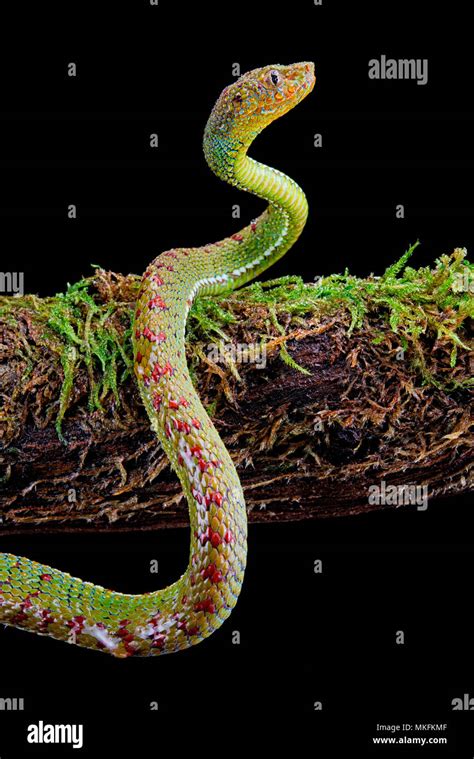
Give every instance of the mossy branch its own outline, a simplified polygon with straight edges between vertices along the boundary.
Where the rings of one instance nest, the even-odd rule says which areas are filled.
[[[187,353],[192,378],[240,468],[250,509],[271,502],[280,519],[312,514],[343,513],[350,508],[367,508],[367,488],[382,471],[395,480],[426,477],[433,494],[470,487],[472,454],[472,342],[474,269],[462,248],[440,258],[433,267],[411,268],[407,263],[417,247],[417,242],[380,277],[359,278],[346,271],[305,284],[298,276],[256,283],[226,297],[197,299],[188,320]],[[53,297],[0,297],[0,439],[1,443],[0,510],[5,528],[93,525],[147,526],[186,522],[186,509],[178,487],[152,435],[139,398],[132,372],[131,333],[134,305],[140,278],[134,275],[123,276],[97,269],[94,275],[67,287],[66,292]],[[237,357],[224,346],[241,346]],[[257,518],[268,518],[268,511],[259,508]],[[305,507],[294,506],[305,492]],[[211,356],[210,347],[217,348],[218,359]]]

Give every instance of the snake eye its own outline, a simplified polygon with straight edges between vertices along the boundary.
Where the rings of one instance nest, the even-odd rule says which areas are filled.
[[[279,71],[273,70],[271,71],[270,71],[267,78],[271,83],[272,85],[276,86],[279,84],[280,80],[280,76],[278,72]]]

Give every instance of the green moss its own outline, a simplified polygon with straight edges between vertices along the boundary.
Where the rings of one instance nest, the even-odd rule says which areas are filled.
[[[307,375],[312,373],[298,364],[289,354],[285,343],[280,344],[279,354],[281,359],[291,368]],[[267,302],[271,322],[280,334],[282,336],[286,335],[285,329],[278,321],[276,310],[276,301]]]
[[[375,318],[379,321],[381,330],[374,323],[372,344],[381,344],[386,338],[385,330],[389,329],[397,335],[401,346],[406,351],[412,350],[412,362],[421,373],[425,381],[440,387],[441,383],[427,369],[420,337],[433,335],[437,342],[449,344],[451,369],[456,366],[460,348],[467,352],[471,348],[460,335],[466,320],[474,317],[474,297],[465,283],[474,283],[474,265],[467,261],[465,249],[458,248],[450,255],[443,255],[436,262],[435,268],[425,267],[414,269],[406,264],[420,243],[416,242],[379,277],[359,278],[346,272],[321,278],[317,283],[306,283],[299,277],[286,277],[265,282],[256,282],[232,295],[213,300],[224,302],[230,311],[235,302],[265,306],[268,310],[269,320],[280,334],[286,334],[280,322],[280,314],[290,326],[297,326],[300,318],[309,314],[320,315],[347,311],[350,316],[348,335],[361,328],[366,320]],[[280,348],[280,358],[298,371],[306,371],[294,362],[284,344]],[[444,389],[473,386],[474,381],[471,377],[460,381],[443,382]],[[202,298],[199,302],[200,313],[210,314],[211,298]],[[218,321],[212,327],[217,332],[224,323]],[[195,314],[194,307],[190,314],[191,322]]]
[[[190,367],[192,374],[199,358],[193,344],[232,340],[232,331],[250,311],[261,312],[259,340],[262,344],[283,336],[312,320],[332,314],[347,318],[347,332],[352,335],[370,322],[371,342],[375,345],[383,344],[388,329],[396,334],[401,347],[410,354],[412,362],[426,382],[449,389],[472,386],[473,378],[440,380],[427,368],[422,338],[449,348],[451,369],[457,366],[461,352],[469,351],[464,326],[467,319],[474,318],[474,299],[466,282],[474,282],[474,266],[466,260],[466,250],[458,249],[436,261],[435,267],[412,268],[406,264],[418,246],[417,242],[379,277],[358,278],[347,271],[321,278],[317,282],[305,283],[300,277],[290,276],[264,282],[256,282],[229,295],[198,298],[193,305],[188,320],[188,340],[192,345]],[[99,270],[97,274],[69,286],[65,292],[51,298],[41,299],[31,295],[18,298],[0,297],[0,318],[5,325],[14,326],[20,311],[28,310],[29,317],[43,333],[49,349],[58,354],[63,375],[55,428],[60,436],[63,419],[74,397],[74,384],[80,371],[86,370],[88,377],[88,404],[91,411],[103,411],[103,400],[111,395],[120,404],[119,386],[132,370],[131,336],[134,300],[139,286],[140,277],[121,278]],[[292,359],[285,342],[281,341],[278,348],[280,359],[296,370],[308,372]],[[25,338],[20,345],[27,373],[34,359]],[[98,281],[106,282],[108,291],[98,293]],[[127,281],[127,297],[120,289]]]
[[[61,389],[59,401],[59,410],[56,419],[56,430],[59,437],[64,443],[65,441],[62,435],[62,422],[70,401],[73,388],[73,384],[77,360],[77,351],[75,347],[71,345],[66,345],[61,353],[61,364],[63,369],[64,377]]]
[[[59,434],[61,434],[61,423],[70,400],[74,376],[82,363],[86,366],[89,376],[89,411],[103,410],[102,401],[108,393],[112,392],[118,405],[120,401],[118,390],[118,367],[121,366],[120,382],[130,373],[132,362],[131,342],[132,312],[130,308],[124,310],[129,322],[128,327],[121,335],[117,330],[111,318],[120,304],[109,302],[105,306],[94,299],[89,291],[94,281],[90,278],[69,286],[65,294],[58,294],[50,303],[49,315],[46,321],[46,329],[60,337],[60,356],[64,374],[64,379],[56,425]]]

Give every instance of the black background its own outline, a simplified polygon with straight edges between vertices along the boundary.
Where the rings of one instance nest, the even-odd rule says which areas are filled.
[[[252,156],[289,174],[306,190],[311,214],[302,238],[268,276],[295,273],[308,278],[349,268],[354,274],[380,273],[418,238],[421,242],[412,265],[426,265],[457,246],[474,249],[472,55],[468,18],[461,2],[335,3],[294,0],[290,3],[181,4],[164,0],[156,8],[143,1],[124,5],[68,6],[49,15],[23,7],[21,16],[5,25],[1,51],[0,190],[1,270],[25,272],[25,290],[45,296],[90,273],[90,263],[123,272],[142,272],[153,257],[169,247],[201,245],[229,235],[261,211],[261,202],[222,184],[207,168],[201,150],[202,133],[209,111],[222,88],[232,81],[232,63],[239,62],[242,72],[269,63],[315,60],[317,77],[315,91],[299,107],[265,131],[251,149]],[[264,733],[274,731],[273,715],[290,728],[298,716],[307,716],[318,755],[333,757],[345,741],[357,755],[409,755],[370,747],[378,722],[448,722],[448,747],[411,749],[411,755],[474,755],[473,719],[469,712],[451,712],[451,699],[474,693],[472,662],[472,518],[469,498],[432,502],[425,513],[408,508],[351,518],[301,524],[249,527],[249,565],[241,597],[231,619],[209,640],[177,656],[122,661],[7,628],[0,631],[0,696],[24,696],[26,712],[0,714],[0,759],[29,755],[65,756],[71,749],[27,747],[26,725],[37,720],[85,723],[85,754],[93,756],[129,737],[139,747],[138,756],[157,746],[156,735],[170,724],[170,715],[186,721],[199,715],[203,749],[223,751],[225,723],[233,731],[256,715]],[[150,559],[160,559],[159,585],[171,583],[186,566],[188,531],[159,531],[155,534],[2,537],[2,550],[20,553],[124,592],[140,592],[157,587],[148,567]],[[429,81],[370,81],[367,61],[382,54],[396,58],[429,58]],[[69,61],[78,63],[77,79],[65,75]],[[159,133],[159,150],[149,149],[149,133]],[[241,204],[242,221],[230,218],[233,203]],[[323,558],[323,575],[313,574],[313,560]],[[67,220],[69,203],[77,204],[78,219]],[[395,645],[396,630],[405,630],[406,645]],[[231,645],[232,630],[241,630],[241,646]],[[323,149],[313,148],[313,134],[322,133]],[[397,203],[405,205],[405,220],[394,217]],[[313,702],[323,701],[323,711],[314,711]],[[150,701],[159,702],[159,712],[150,711]]]

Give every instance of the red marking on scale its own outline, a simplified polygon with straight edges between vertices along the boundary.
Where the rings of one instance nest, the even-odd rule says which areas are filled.
[[[80,633],[83,631],[85,620],[84,616],[79,615],[74,617],[66,623],[68,627],[70,627],[72,632],[76,633]],[[96,626],[99,626],[100,622],[99,624]]]
[[[154,364],[151,376],[155,382],[161,377],[167,375],[172,375],[174,372],[174,370],[168,360],[162,368],[157,362]]]
[[[192,425],[197,429],[199,429],[201,428],[201,424],[199,420],[195,418],[194,417],[191,421]]]
[[[50,624],[54,622],[54,618],[51,615],[52,613],[50,609],[43,609],[39,612],[42,618],[40,624],[40,625],[43,629],[45,628]]]
[[[45,582],[51,582],[52,580],[52,576],[49,574],[41,574],[40,577],[41,580]]]
[[[223,497],[222,493],[218,491],[214,491],[211,496],[215,504],[216,503],[219,507],[222,505]]]
[[[14,617],[12,617],[11,621],[13,625],[18,625],[25,621],[27,619],[27,615],[26,614],[22,612],[18,612]]]
[[[182,421],[175,418],[173,418],[173,423],[177,431],[181,432],[185,432],[185,434],[189,434],[191,430],[191,429],[188,423]]]
[[[161,406],[162,400],[162,395],[155,391],[152,396],[152,404],[155,410],[159,411]]]
[[[205,579],[209,578],[214,585],[222,581],[223,579],[222,573],[217,569],[213,563],[210,563],[206,568],[201,571],[202,577]]]
[[[194,605],[194,611],[202,611],[213,614],[215,613],[215,606],[210,598],[206,598]]]
[[[159,648],[161,649],[163,648],[165,643],[166,637],[164,634],[158,634],[154,639],[151,645],[155,648]]]
[[[151,310],[158,308],[161,310],[163,310],[167,309],[167,306],[162,297],[158,295],[155,295],[148,303],[148,308]]]
[[[163,342],[166,338],[165,332],[154,333],[146,326],[143,330],[143,336],[151,342],[159,343]]]
[[[206,505],[208,508],[212,502],[213,502],[220,507],[222,504],[223,497],[221,493],[217,491],[209,491],[206,495],[205,499]]]
[[[205,531],[205,532],[201,534],[200,539],[201,545],[204,546],[209,541],[214,548],[216,548],[221,544],[222,540],[221,536],[217,532],[213,531],[211,527],[208,526]]]
[[[210,530],[209,526],[200,536],[200,542],[202,546],[205,546],[209,540],[209,528]]]
[[[242,242],[243,238],[243,236],[239,233],[237,233],[233,235],[230,237],[234,240],[239,241],[237,242]]]
[[[157,363],[156,363],[151,371],[151,377],[154,382],[158,381],[162,375],[162,371],[161,366]]]

